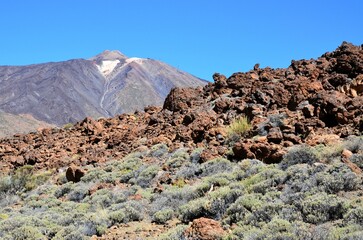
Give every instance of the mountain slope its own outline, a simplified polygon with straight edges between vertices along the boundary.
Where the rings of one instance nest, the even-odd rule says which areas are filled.
[[[88,116],[95,118],[112,116],[126,112],[141,110],[148,105],[161,105],[168,92],[174,87],[198,86],[206,84],[205,82],[189,74],[180,71],[164,63],[150,59],[128,58],[117,51],[106,51],[88,60],[78,59],[61,62],[39,64],[27,66],[0,66],[0,109],[6,112],[14,114],[30,114],[35,118],[50,123],[60,125],[80,120]]]
[[[40,128],[44,128],[55,127],[52,125],[48,124],[44,122],[39,121],[28,115],[16,115],[7,113],[0,111],[0,138],[16,134],[27,133],[35,130]]]

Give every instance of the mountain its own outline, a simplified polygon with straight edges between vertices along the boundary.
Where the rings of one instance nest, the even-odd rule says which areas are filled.
[[[45,129],[37,132],[0,140],[0,239],[268,239],[363,239],[363,217],[363,48],[344,42],[335,51],[327,53],[316,59],[292,61],[290,66],[280,69],[260,68],[258,64],[248,72],[237,72],[228,77],[217,73],[213,75],[214,83],[195,88],[176,88],[170,91],[162,107],[146,107],[145,111],[98,119],[87,118],[68,128]]]
[[[0,111],[0,138],[10,136],[15,134],[28,133],[37,129],[53,127],[55,127],[56,126],[43,122],[39,121],[33,118],[32,116],[28,115],[16,115]]]
[[[56,62],[23,66],[0,66],[0,109],[6,112],[14,114],[28,114],[39,120],[58,125],[73,123],[88,116],[93,118],[108,117],[127,112],[132,112],[136,110],[141,110],[148,105],[161,105],[170,89],[174,87],[203,86],[207,82],[157,60],[138,58],[128,58],[118,51],[106,51],[90,59],[77,59],[61,62]]]

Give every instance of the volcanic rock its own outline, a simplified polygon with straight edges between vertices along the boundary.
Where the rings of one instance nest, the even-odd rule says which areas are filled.
[[[226,236],[226,233],[219,222],[212,219],[210,219],[202,217],[202,218],[195,219],[192,223],[190,227],[185,230],[185,238],[188,240],[215,240],[222,239],[225,234]]]
[[[71,165],[66,171],[66,177],[68,181],[77,182],[79,182],[81,178],[85,175],[85,171],[74,165]]]

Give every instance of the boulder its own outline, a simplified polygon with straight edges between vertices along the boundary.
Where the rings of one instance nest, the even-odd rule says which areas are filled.
[[[186,229],[184,233],[186,239],[189,240],[216,240],[221,239],[226,235],[226,231],[222,228],[220,222],[207,218],[203,217],[201,218],[196,219],[192,222],[191,226]]]
[[[79,182],[81,178],[85,175],[85,171],[78,167],[72,164],[71,167],[70,165],[66,171],[66,177],[68,181],[77,182]]]

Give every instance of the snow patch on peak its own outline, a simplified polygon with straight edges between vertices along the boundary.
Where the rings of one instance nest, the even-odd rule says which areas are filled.
[[[98,68],[100,72],[104,77],[108,77],[113,71],[120,62],[120,60],[105,60],[100,63],[100,65],[97,65]]]
[[[134,57],[126,59],[126,63],[130,63],[135,62],[139,64],[143,64],[143,63],[145,59],[141,58]]]

